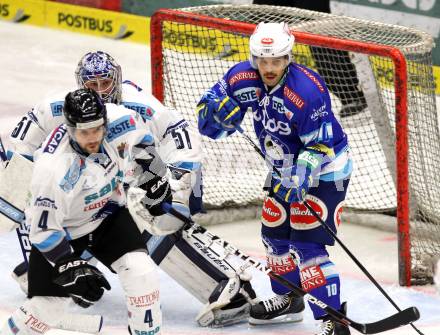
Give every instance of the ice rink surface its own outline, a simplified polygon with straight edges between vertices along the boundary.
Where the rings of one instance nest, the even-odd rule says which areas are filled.
[[[149,91],[149,48],[143,45],[111,40],[17,24],[0,22],[0,34],[2,38],[0,94],[0,133],[3,138],[10,132],[21,116],[46,95],[51,92],[75,88],[74,73],[77,62],[84,53],[95,50],[102,50],[110,53],[122,67],[124,79],[130,79]],[[339,236],[402,309],[411,306],[419,307],[421,318],[416,324],[425,335],[440,335],[440,296],[432,286],[403,288],[398,285],[397,272],[397,240],[395,234],[347,224],[340,227]],[[221,329],[207,329],[198,327],[194,319],[202,305],[161,271],[161,300],[164,319],[163,334],[205,334],[271,334],[312,335],[317,329],[310,311],[306,308],[304,322],[294,324],[260,327],[251,327],[245,323]],[[358,322],[372,322],[394,313],[394,309],[348,257],[338,245],[329,250],[341,274],[343,300],[348,301],[348,316]],[[9,314],[23,302],[25,297],[11,277],[10,272],[21,259],[21,254],[15,233],[0,235],[0,323],[4,322]],[[125,300],[116,276],[105,271],[112,287],[96,305],[86,311],[72,306],[75,312],[102,314],[105,318],[103,334],[127,334]],[[264,251],[259,239],[259,221],[243,221],[208,227],[211,231],[223,237],[251,255],[260,259],[264,259]],[[253,270],[253,284],[260,297],[270,296],[269,280],[262,274]],[[408,326],[384,333],[390,335],[417,334],[411,327]],[[63,331],[52,331],[48,334],[81,334]]]

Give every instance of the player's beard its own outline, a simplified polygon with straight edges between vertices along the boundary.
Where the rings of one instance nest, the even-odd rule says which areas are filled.
[[[89,154],[98,153],[99,151],[100,146],[102,142],[103,141],[98,141],[100,142],[94,142],[86,144],[84,151],[85,151]]]
[[[279,81],[281,79],[282,75],[277,75],[276,73],[272,72],[265,72],[267,73],[263,73],[263,76],[265,84],[272,87],[276,85]]]

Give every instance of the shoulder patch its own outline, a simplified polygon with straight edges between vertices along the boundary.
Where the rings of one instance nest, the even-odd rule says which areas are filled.
[[[300,66],[296,67],[307,76],[318,88],[320,92],[324,92],[325,90],[323,86],[319,81],[311,72],[304,68]]]
[[[59,185],[62,190],[67,193],[71,191],[80,178],[81,174],[85,167],[85,163],[83,159],[77,156],[76,156],[72,164],[66,174],[61,181]]]
[[[108,125],[108,131],[106,137],[109,142],[110,142],[119,137],[131,131],[136,129],[136,123],[132,115],[126,115],[112,122]]]
[[[51,113],[52,111],[52,116],[56,117],[61,116],[62,116],[63,112],[64,101],[57,101],[50,103]]]
[[[143,89],[131,81],[129,80],[125,80],[121,83],[131,85],[133,87],[139,92],[143,91],[141,90]]]
[[[302,109],[304,109],[303,108],[305,104],[304,100],[295,92],[291,89],[289,87],[285,86],[283,92],[285,97],[294,104],[297,108]]]
[[[242,71],[235,74],[229,78],[229,85],[232,86],[238,82],[244,80],[257,80],[258,78],[256,71]]]
[[[46,145],[43,150],[43,152],[53,154],[61,142],[61,141],[67,132],[67,128],[64,124],[52,131],[52,132],[49,139],[46,144]]]

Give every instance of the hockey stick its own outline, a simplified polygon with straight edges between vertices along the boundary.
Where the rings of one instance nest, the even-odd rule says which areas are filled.
[[[266,274],[298,295],[327,312],[335,321],[344,324],[353,328],[364,334],[374,334],[390,330],[402,326],[419,319],[419,310],[415,307],[411,307],[397,313],[388,317],[372,323],[359,323],[352,320],[340,312],[334,309],[318,299],[271,270],[260,262],[245,254],[237,248],[217,236],[213,236],[213,241],[222,245],[225,249],[227,254],[233,254],[243,260],[247,264]],[[205,228],[196,225],[192,219],[184,215],[175,209],[168,203],[162,203],[164,211],[176,217],[185,223],[183,229],[189,233],[193,230]]]
[[[306,207],[318,221],[321,225],[337,242],[368,278],[396,309],[399,312],[403,312],[400,308],[368,271],[353,254],[337,236],[336,234],[327,224],[314,209],[310,206],[306,200],[304,200],[303,203]],[[254,142],[244,131],[241,127],[238,126],[237,130],[241,133],[244,138],[249,142],[257,153],[266,161],[266,158],[264,154],[261,150]],[[414,324],[410,323],[410,324],[415,331],[421,335],[424,335]],[[281,172],[276,167],[272,165],[273,169],[278,176],[281,176]]]

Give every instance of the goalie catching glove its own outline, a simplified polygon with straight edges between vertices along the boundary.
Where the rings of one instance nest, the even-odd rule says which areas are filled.
[[[240,108],[239,104],[232,98],[226,95],[219,97],[210,91],[205,93],[197,107],[197,111],[199,122],[206,123],[214,126],[215,128],[227,131],[237,130],[242,120],[244,115]]]
[[[85,308],[89,307],[101,298],[104,292],[104,288],[109,290],[112,288],[104,276],[98,269],[79,257],[71,256],[70,257],[59,260],[55,265],[56,274],[53,280],[53,282],[63,287],[79,306]]]

